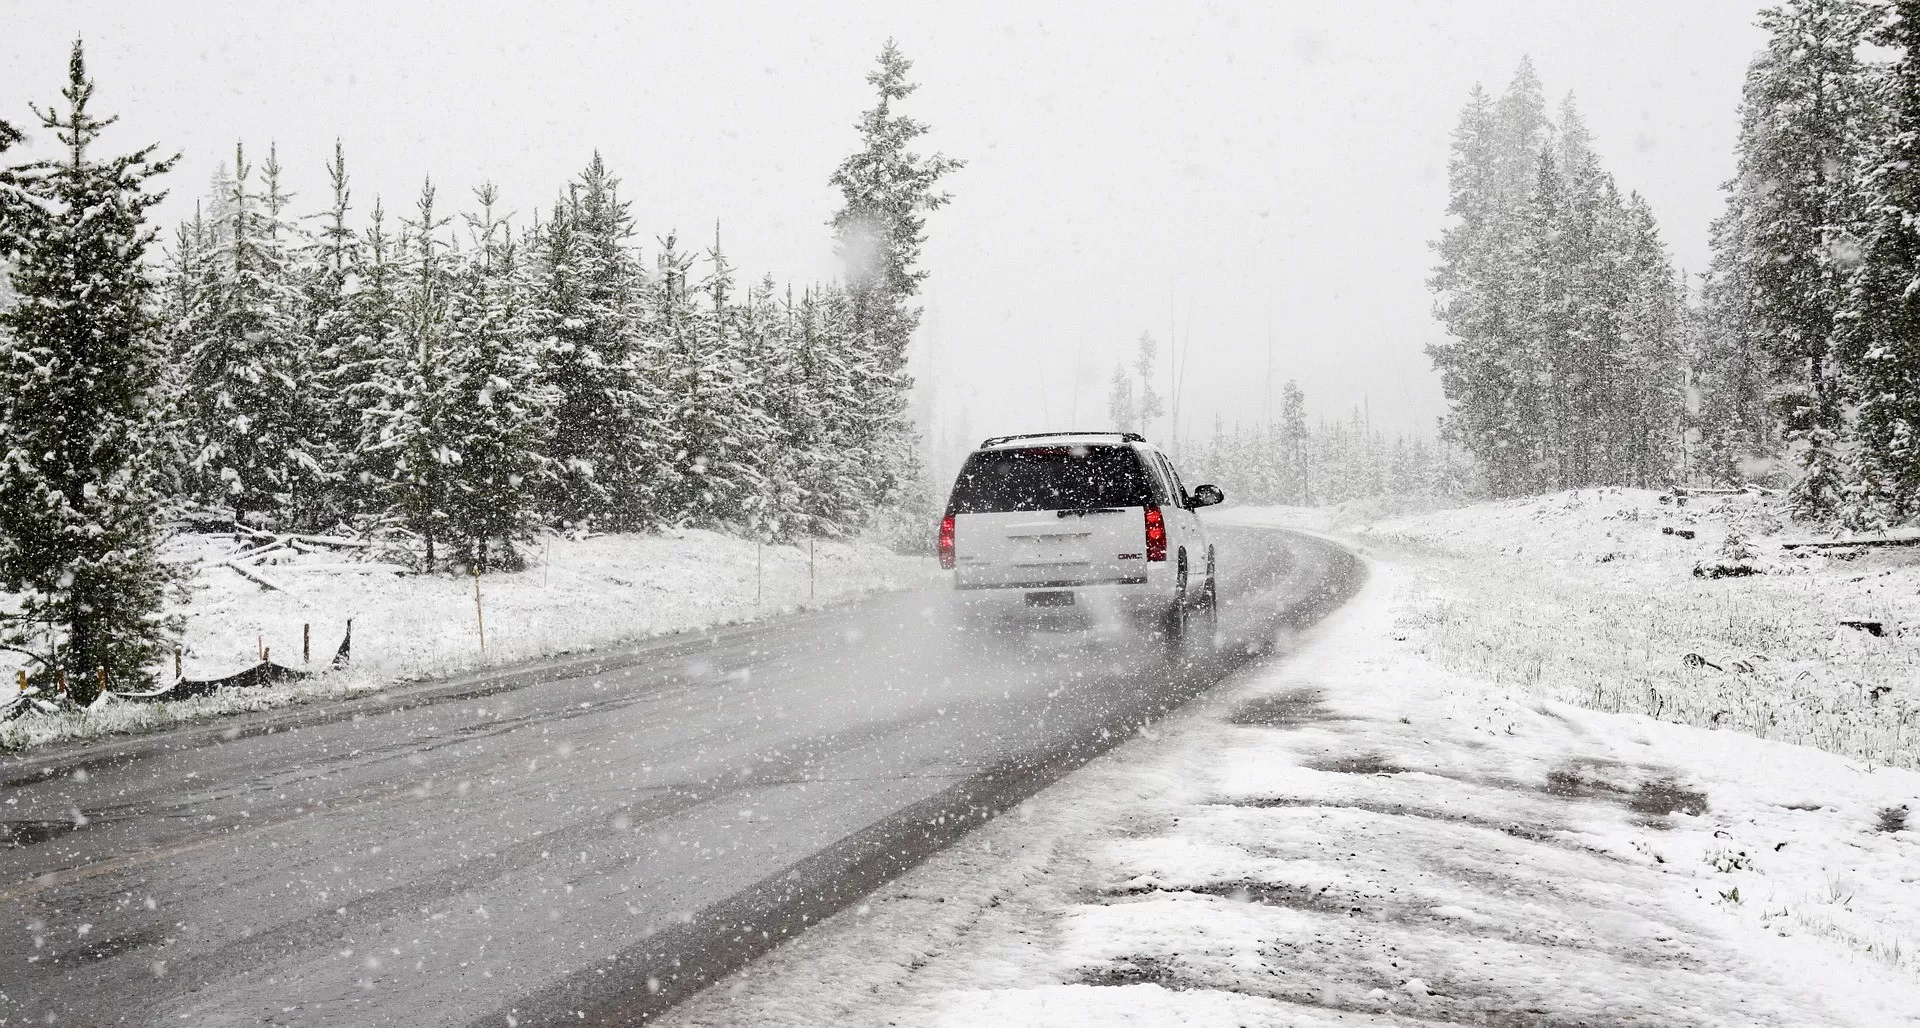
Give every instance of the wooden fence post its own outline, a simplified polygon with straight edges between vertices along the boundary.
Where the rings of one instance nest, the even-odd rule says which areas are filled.
[[[310,623],[303,623],[302,644],[302,652],[303,664],[310,664]]]
[[[480,650],[483,655],[486,650],[484,624],[484,612],[483,608],[479,569],[476,564],[471,570],[473,577]]]

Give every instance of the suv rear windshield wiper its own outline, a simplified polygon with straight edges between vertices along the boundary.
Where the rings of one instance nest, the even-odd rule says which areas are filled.
[[[1088,507],[1084,508],[1066,509],[1057,511],[1057,517],[1064,518],[1071,516],[1084,516],[1090,514],[1117,513],[1123,513],[1126,508],[1116,507]]]

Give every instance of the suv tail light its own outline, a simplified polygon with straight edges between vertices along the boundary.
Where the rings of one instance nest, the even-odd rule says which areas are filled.
[[[938,553],[941,569],[952,569],[955,565],[955,516],[950,514],[944,517],[939,529],[938,544]]]
[[[1163,514],[1159,506],[1149,505],[1144,508],[1146,556],[1147,561],[1164,561],[1166,557],[1166,549],[1167,537]]]

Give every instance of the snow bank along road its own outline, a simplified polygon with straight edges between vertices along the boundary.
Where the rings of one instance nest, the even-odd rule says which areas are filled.
[[[1199,693],[1282,628],[1315,622],[1359,587],[1359,562],[1331,543],[1271,528],[1219,531],[1224,657],[1181,681],[1144,649],[1080,646],[1068,637],[1010,639],[955,631],[937,588],[887,595],[836,611],[577,660],[392,691],[336,706],[289,709],[145,738],[34,754],[0,771],[0,1021],[79,1024],[523,1025],[638,1022],[866,893]]]

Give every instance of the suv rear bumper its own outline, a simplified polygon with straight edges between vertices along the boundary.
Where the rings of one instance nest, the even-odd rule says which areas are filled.
[[[963,583],[956,578],[952,596],[954,605],[967,616],[992,619],[1059,621],[1063,619],[1095,623],[1128,620],[1164,612],[1176,596],[1171,574],[1164,576],[1130,576],[1124,579],[1084,582],[1038,580],[1005,585]]]
[[[1113,586],[1145,586],[1150,584],[1149,576],[1143,574],[1139,575],[1090,580],[1042,580],[1008,583],[964,583],[956,579],[954,587],[956,591],[1019,590],[1050,590],[1099,588]]]

